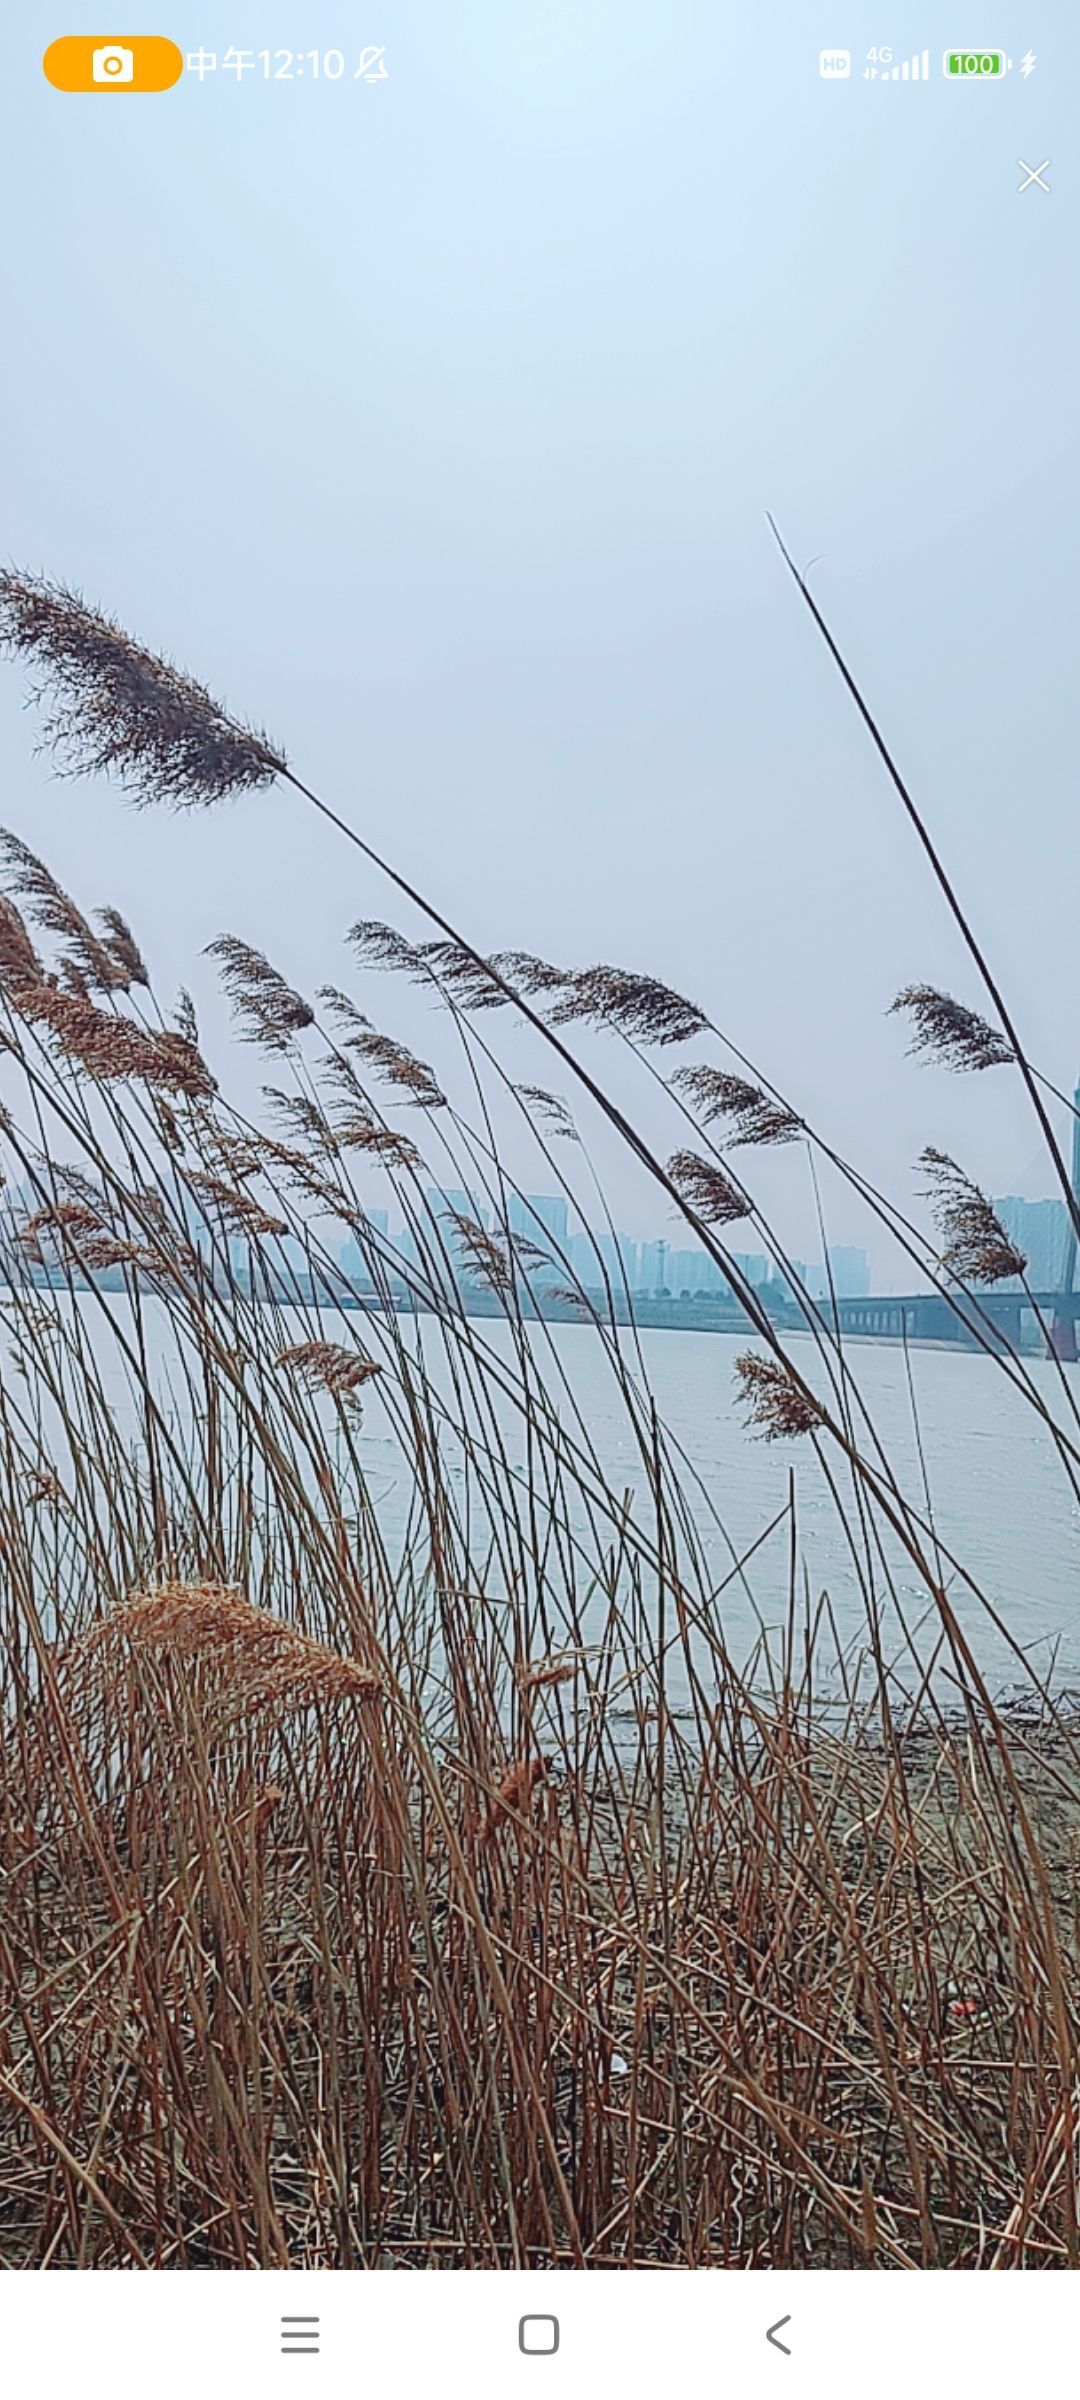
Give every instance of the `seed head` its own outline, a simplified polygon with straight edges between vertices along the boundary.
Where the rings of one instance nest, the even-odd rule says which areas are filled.
[[[221,1731],[267,1712],[282,1715],[316,1703],[374,1696],[379,1688],[378,1678],[354,1658],[345,1657],[247,1600],[238,1590],[214,1584],[169,1582],[135,1594],[106,1618],[99,1640],[107,1650],[168,1654],[189,1664],[188,1688],[201,1702],[209,1719]]]
[[[348,1046],[375,1073],[385,1081],[403,1091],[415,1106],[425,1109],[438,1109],[447,1106],[446,1097],[429,1065],[415,1057],[405,1046],[385,1034],[357,1029],[348,1038]]]
[[[24,657],[33,672],[32,695],[42,708],[42,745],[54,754],[61,772],[73,775],[100,773],[115,778],[139,804],[210,805],[241,790],[268,785],[286,764],[264,735],[232,718],[205,688],[168,661],[140,646],[112,619],[63,586],[15,570],[0,572],[0,651]]]
[[[539,1788],[547,1781],[550,1772],[547,1761],[541,1758],[515,1760],[498,1786],[480,1832],[480,1841],[488,1842],[508,1815],[528,1816]]]
[[[823,1412],[782,1361],[747,1352],[735,1360],[735,1370],[742,1387],[741,1396],[749,1411],[748,1422],[768,1441],[799,1436],[810,1432],[823,1422]]]
[[[533,1691],[555,1687],[573,1681],[579,1673],[582,1663],[580,1655],[546,1658],[522,1667],[517,1675],[518,1688],[523,1695]]]
[[[217,1177],[199,1172],[188,1175],[188,1182],[209,1212],[216,1216],[226,1230],[249,1236],[262,1235],[281,1237],[289,1231],[284,1220],[267,1212],[250,1193],[233,1188]]]
[[[123,977],[125,988],[137,985],[149,988],[150,977],[131,929],[119,911],[113,907],[107,907],[96,912],[105,930],[103,938],[104,947]]]
[[[798,1138],[804,1129],[800,1119],[753,1083],[705,1064],[677,1070],[671,1079],[672,1087],[688,1093],[707,1124],[719,1118],[731,1118],[735,1129],[728,1137],[728,1146],[776,1145]]]
[[[305,1000],[292,989],[264,955],[238,937],[223,935],[207,946],[207,954],[221,961],[221,978],[243,1028],[243,1038],[282,1055],[293,1049],[296,1034],[314,1023],[313,1011]]]
[[[684,1149],[676,1152],[668,1162],[668,1171],[681,1194],[705,1222],[721,1224],[736,1222],[750,1214],[750,1202],[721,1168],[693,1151]]]
[[[519,951],[509,951],[496,954],[491,963],[504,980],[531,997],[565,990],[575,982],[574,971],[560,969],[531,954]]]
[[[940,1265],[966,1283],[988,1284],[1024,1275],[1028,1261],[1009,1236],[985,1195],[948,1155],[928,1146],[919,1159],[929,1178],[925,1196],[930,1199],[936,1227],[943,1238]]]
[[[580,971],[567,981],[562,996],[548,1012],[553,1025],[578,1021],[615,1026],[630,1038],[665,1046],[686,1041],[708,1028],[708,1020],[698,1006],[670,989],[656,978],[615,967],[600,965]]]
[[[359,921],[351,929],[347,938],[362,963],[415,976],[421,969],[421,952],[395,929],[379,921]]]
[[[543,1120],[550,1134],[578,1142],[580,1138],[567,1105],[560,1097],[541,1087],[524,1084],[515,1087],[518,1095]]]
[[[446,939],[421,944],[419,953],[433,979],[457,1006],[473,1011],[499,1009],[510,1004],[510,996],[487,963],[457,943]]]
[[[324,1389],[336,1398],[354,1395],[363,1384],[382,1372],[380,1365],[338,1345],[323,1341],[311,1341],[284,1349],[278,1355],[278,1365],[289,1365],[311,1389]]]
[[[172,1095],[198,1099],[210,1098],[217,1087],[199,1053],[178,1032],[144,1030],[129,1018],[96,1008],[92,1002],[44,981],[35,987],[13,986],[10,995],[21,1016],[48,1029],[62,1053],[83,1067],[93,1078],[104,1081],[137,1080],[160,1088]]]
[[[18,909],[5,895],[0,894],[0,984],[11,996],[17,996],[20,990],[33,990],[45,981],[45,971]]]
[[[107,940],[101,938],[42,861],[12,832],[0,829],[0,845],[11,890],[26,903],[28,915],[65,945],[68,955],[61,971],[68,988],[86,997],[94,989],[106,992],[128,988],[134,980],[149,981],[140,959],[141,974],[135,978]],[[129,932],[116,912],[108,912],[122,929],[137,960],[139,956]]]
[[[994,1066],[1013,1062],[1015,1054],[1010,1044],[986,1020],[949,995],[926,985],[911,985],[899,993],[888,1013],[906,1013],[913,1019],[914,1033],[910,1054],[926,1053],[937,1056],[952,1072],[981,1071]]]
[[[502,1296],[508,1295],[514,1287],[514,1255],[508,1244],[505,1250],[495,1237],[474,1219],[466,1214],[450,1211],[449,1215],[466,1268],[481,1282]]]

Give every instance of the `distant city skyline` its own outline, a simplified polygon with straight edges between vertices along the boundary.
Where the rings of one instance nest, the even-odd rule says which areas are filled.
[[[640,1297],[690,1298],[721,1293],[729,1288],[728,1278],[704,1247],[662,1237],[640,1239],[620,1229],[592,1230],[575,1217],[564,1194],[514,1192],[506,1197],[506,1225],[520,1246],[518,1255],[523,1275],[541,1286],[571,1275],[588,1291],[605,1286]],[[729,1250],[735,1270],[751,1285],[801,1283],[813,1300],[828,1299],[831,1287],[838,1298],[865,1296],[871,1286],[867,1251],[854,1244],[829,1245],[826,1262],[791,1259],[790,1276],[764,1251]],[[469,1273],[469,1243],[461,1221],[470,1220],[486,1233],[498,1232],[496,1213],[489,1200],[463,1188],[427,1186],[424,1196],[427,1212],[457,1270]],[[420,1253],[414,1230],[402,1219],[392,1228],[387,1209],[367,1209],[368,1224],[414,1265]],[[346,1275],[363,1272],[363,1253],[355,1236],[335,1248],[334,1254]]]
[[[564,1194],[551,1193],[508,1194],[506,1209],[509,1232],[522,1241],[522,1272],[542,1285],[569,1271],[586,1290],[610,1286],[638,1297],[691,1298],[723,1292],[729,1286],[721,1268],[703,1247],[663,1236],[639,1237],[620,1229],[592,1231],[576,1218]],[[790,1275],[766,1252],[728,1249],[734,1269],[753,1287],[798,1282],[814,1301],[863,1298],[874,1289],[869,1252],[859,1244],[827,1244],[825,1260],[789,1258]],[[1027,1281],[1034,1290],[1060,1290],[1068,1261],[1069,1221],[1063,1200],[1006,1195],[992,1199],[996,1214],[1027,1260]],[[425,1202],[434,1221],[471,1217],[485,1232],[498,1229],[491,1202],[465,1190],[426,1188]],[[415,1263],[417,1244],[403,1220],[392,1230],[389,1211],[373,1207],[366,1212],[371,1228]],[[334,1251],[347,1275],[362,1269],[362,1253],[354,1237]],[[461,1267],[465,1257],[455,1228],[443,1233],[450,1253]],[[550,1260],[544,1261],[545,1234],[550,1242]]]
[[[661,1237],[639,1239],[619,1229],[595,1234],[574,1219],[565,1195],[550,1192],[507,1195],[509,1232],[521,1241],[519,1260],[522,1276],[542,1289],[572,1276],[587,1290],[625,1291],[635,1298],[691,1299],[724,1293],[730,1286],[721,1269],[703,1248]],[[867,1249],[855,1244],[829,1244],[825,1261],[789,1258],[789,1274],[766,1252],[727,1249],[736,1273],[753,1287],[801,1285],[812,1301],[860,1299],[875,1291]],[[1025,1280],[1032,1291],[1062,1290],[1069,1262],[1070,1222],[1063,1200],[1050,1197],[1031,1199],[1012,1194],[992,1198],[994,1212],[1027,1261]],[[458,1274],[468,1282],[470,1261],[455,1220],[470,1217],[485,1233],[498,1231],[491,1202],[463,1189],[426,1187],[422,1202]],[[364,1207],[364,1222],[391,1263],[395,1250],[413,1268],[421,1262],[419,1244],[400,1212],[374,1205]],[[369,1280],[366,1252],[354,1232],[342,1239],[324,1232],[316,1238],[350,1283]],[[265,1243],[266,1253],[297,1271],[306,1268],[309,1256],[305,1241],[290,1233]],[[4,1214],[12,1218],[31,1213],[40,1198],[32,1185],[10,1183],[4,1195]],[[219,1239],[206,1212],[189,1199],[185,1207],[192,1239],[203,1250]],[[226,1238],[234,1267],[246,1265],[247,1241],[232,1234]],[[1019,1288],[1016,1277],[994,1288],[1004,1291]],[[545,1261],[545,1233],[551,1246]]]

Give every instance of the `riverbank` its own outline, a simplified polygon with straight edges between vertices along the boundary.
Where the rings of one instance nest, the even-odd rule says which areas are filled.
[[[563,1668],[537,1670],[517,1742],[478,1764],[474,1702],[453,1745],[423,1735],[388,1683],[203,1584],[152,1594],[58,1662],[52,1692],[3,1767],[0,1850],[4,1905],[0,2240],[8,2267],[762,2267],[1046,2267],[1070,2262],[1061,2041],[1076,2045],[1080,1713],[1012,1709],[952,1725],[924,1715],[884,1742],[865,1713],[830,1732],[794,1698],[768,1710],[748,1696],[704,1725],[667,1726],[643,1708],[641,1749],[623,1770],[607,1751],[561,1737]],[[108,1744],[109,1783],[99,1800],[70,1766]]]

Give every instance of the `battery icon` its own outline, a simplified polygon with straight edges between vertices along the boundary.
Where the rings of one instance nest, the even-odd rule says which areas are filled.
[[[1001,77],[1007,72],[1012,62],[1002,50],[956,50],[948,50],[944,55],[944,73],[952,79],[975,79]]]

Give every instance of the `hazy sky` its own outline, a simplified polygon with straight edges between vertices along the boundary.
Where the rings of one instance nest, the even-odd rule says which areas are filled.
[[[215,75],[157,98],[64,98],[40,74],[45,42],[102,20],[66,0],[61,19],[26,1],[3,36],[2,109],[9,234],[3,270],[5,553],[77,584],[271,730],[303,773],[480,943],[647,968],[692,994],[825,1133],[906,1202],[923,1142],[942,1142],[996,1191],[1051,1189],[1028,1117],[1006,1076],[959,1081],[913,1066],[887,1003],[911,979],[982,998],[911,835],[767,534],[771,507],[847,647],[1005,980],[1033,1056],[1060,1082],[1080,1068],[1075,756],[1078,359],[1075,184],[1080,18],[1064,0],[976,20],[965,7],[707,0],[303,0],[212,0],[145,23],[191,48],[340,46],[349,66],[338,84]],[[52,782],[10,665],[0,669],[1,812],[88,905],[114,902],[131,916],[164,994],[191,985],[220,1065],[227,1031],[203,945],[224,928],[260,943],[300,987],[351,978],[340,936],[357,915],[409,920],[386,886],[288,794],[261,795],[204,818],[135,815],[112,790]],[[941,76],[943,46],[971,32],[1037,54],[1032,78],[956,89]],[[747,1170],[804,1256],[817,1250],[803,1161],[785,1152]],[[437,1057],[445,1037],[415,994],[368,985],[383,1019]],[[666,1231],[661,1207],[614,1152],[604,1151],[620,1216],[638,1233]],[[863,82],[866,46],[886,40],[898,59],[930,45],[930,86]],[[818,49],[836,41],[856,53],[850,83],[820,81]],[[368,86],[351,69],[365,44],[385,44],[388,80]],[[853,1206],[829,1195],[833,1237],[866,1238]],[[1018,192],[1019,162],[1049,159],[1051,192]],[[233,1079],[250,1096],[258,1068],[242,1051]]]

